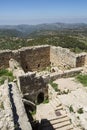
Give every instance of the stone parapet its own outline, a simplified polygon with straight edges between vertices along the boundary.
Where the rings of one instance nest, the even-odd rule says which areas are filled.
[[[57,72],[50,74],[50,80],[55,80],[61,78],[65,78],[74,76],[82,72],[83,71],[83,67],[77,67],[79,68],[74,68],[70,70],[66,70],[63,72],[58,72],[60,73]]]

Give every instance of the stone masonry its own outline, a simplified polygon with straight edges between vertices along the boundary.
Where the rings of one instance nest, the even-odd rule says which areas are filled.
[[[35,103],[38,103],[38,96],[41,92],[44,96],[44,99],[43,100],[48,98],[48,88],[47,84],[43,78],[43,77],[40,76],[35,73],[29,72],[30,73],[26,73],[25,75],[20,76],[18,80],[19,80],[20,86],[19,86],[21,91],[26,99],[31,101]]]
[[[51,46],[50,51],[50,58],[51,64],[53,64],[55,66],[60,66],[58,67],[62,66],[63,68],[63,66],[72,67],[76,67],[76,55],[72,52],[70,52],[70,50],[65,48],[59,47]]]
[[[11,69],[12,71],[14,76],[16,77],[18,86],[20,91],[21,92],[22,92],[24,98],[33,102],[37,103],[38,97],[38,96],[41,92],[44,96],[44,99],[48,98],[48,85],[47,87],[48,80],[46,80],[47,78],[45,80],[45,77],[41,76],[40,75],[35,73],[36,72],[31,72],[25,73],[20,65],[16,60],[12,59],[9,61],[10,70]]]
[[[42,46],[26,47],[16,50],[10,51],[12,50],[6,50],[0,51],[0,68],[8,68],[9,66],[9,60],[12,58],[18,61],[24,70],[25,72],[32,71],[42,70],[51,65],[50,64],[50,63],[54,65],[55,66],[66,66],[68,68],[73,67],[71,68],[76,67],[81,67],[85,65],[86,63],[87,65],[87,53],[76,54],[72,52],[68,49],[60,47],[51,46],[47,45],[42,45]]]
[[[18,61],[23,68],[25,72],[29,71],[40,70],[45,68],[50,65],[50,46],[46,45],[44,46],[40,46],[30,47],[26,47],[16,50],[10,51],[12,50],[6,50],[0,51],[0,68],[8,68],[9,66],[9,60],[12,58]]]

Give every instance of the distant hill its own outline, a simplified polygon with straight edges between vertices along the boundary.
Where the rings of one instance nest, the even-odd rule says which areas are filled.
[[[7,29],[4,28],[0,29],[0,37],[22,37],[24,34],[22,32],[15,29]]]
[[[10,25],[0,26],[0,48],[1,50],[6,49],[18,49],[22,47],[28,46],[41,45],[46,44],[51,45],[60,46],[64,48],[68,48],[72,51],[76,52],[77,53],[85,51],[87,52],[87,24],[82,23],[80,24],[75,24],[57,23],[51,23],[53,24],[48,24],[30,25]]]
[[[6,35],[6,34],[10,36],[11,33],[11,36],[19,36],[17,37],[22,36],[29,36],[31,33],[36,32],[37,33],[41,31],[49,31],[47,30],[52,31],[63,31],[68,29],[71,30],[69,29],[73,30],[77,30],[75,29],[83,31],[81,30],[87,30],[87,24],[81,23],[74,24],[60,23],[54,23],[50,24],[45,24],[31,25],[0,25],[0,35]]]

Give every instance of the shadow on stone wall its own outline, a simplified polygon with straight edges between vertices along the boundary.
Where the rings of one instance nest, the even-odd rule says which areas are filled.
[[[10,100],[12,105],[12,109],[14,122],[15,130],[22,130],[20,127],[20,125],[18,121],[19,117],[17,113],[16,107],[14,102],[12,90],[12,84],[9,84],[9,90]]]
[[[40,124],[39,125],[38,130],[55,130],[49,120],[45,119],[42,119]]]

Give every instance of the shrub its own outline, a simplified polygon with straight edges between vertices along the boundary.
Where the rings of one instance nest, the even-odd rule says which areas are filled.
[[[64,94],[68,94],[69,93],[69,89],[67,90],[65,90],[61,93]]]
[[[71,104],[69,107],[69,111],[72,112],[74,112],[74,110]]]
[[[83,112],[83,108],[79,108],[77,111],[77,113],[82,114]]]

